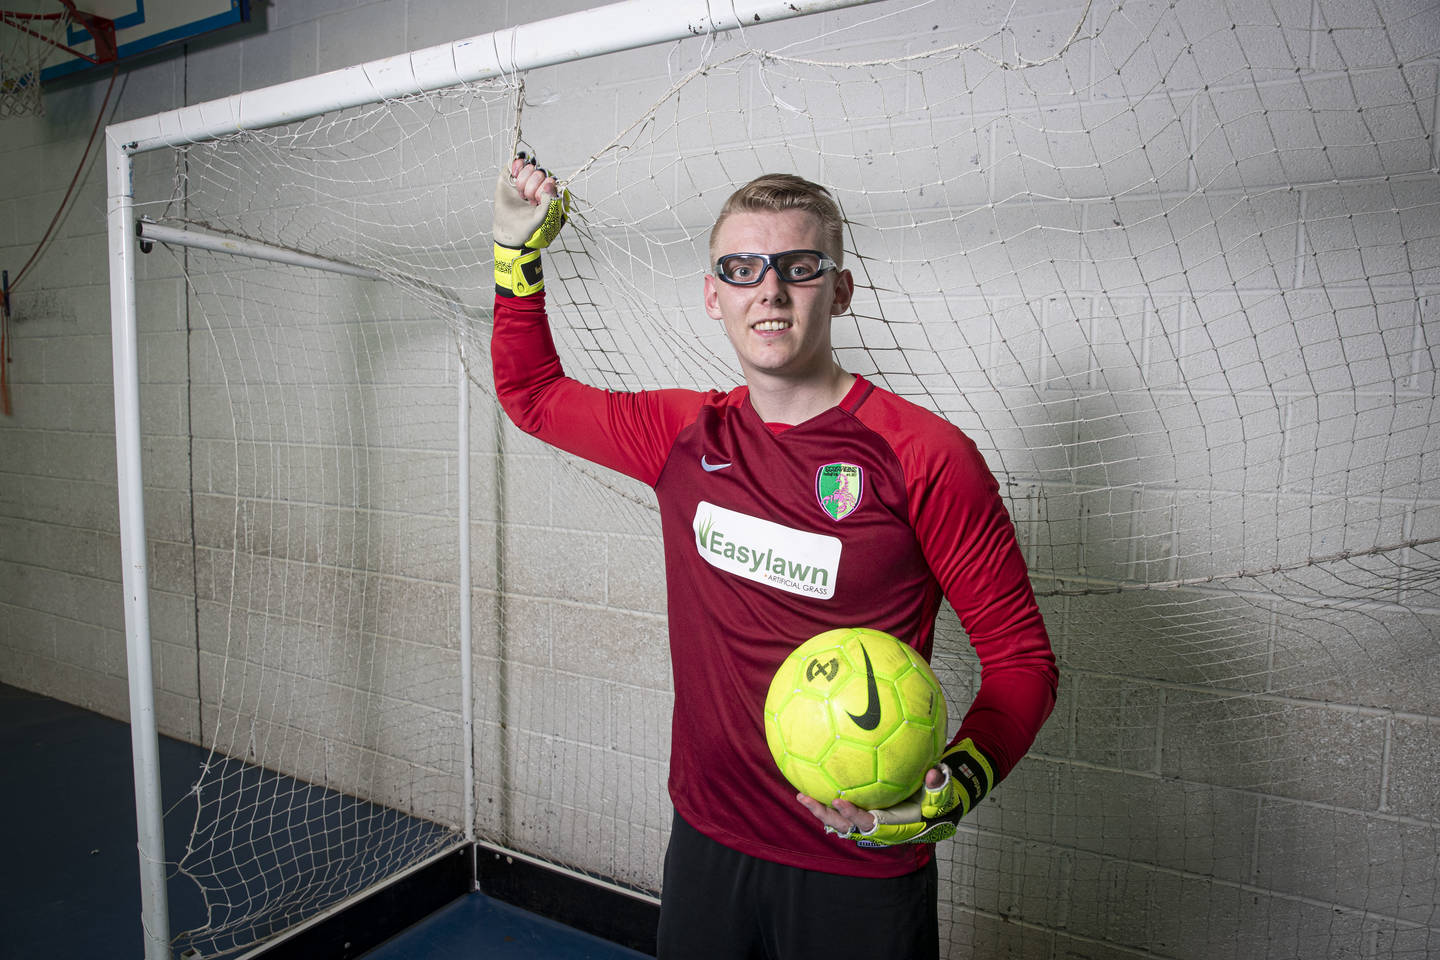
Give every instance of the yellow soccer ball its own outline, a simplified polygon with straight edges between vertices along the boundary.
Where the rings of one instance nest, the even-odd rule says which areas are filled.
[[[935,764],[947,741],[948,721],[943,692],[935,674],[917,651],[887,633],[866,628],[843,628],[823,632],[797,647],[779,667],[769,689],[764,708],[764,725],[768,746],[782,774],[799,791],[827,804],[842,797],[864,809],[883,809],[904,799],[921,787],[926,771]]]

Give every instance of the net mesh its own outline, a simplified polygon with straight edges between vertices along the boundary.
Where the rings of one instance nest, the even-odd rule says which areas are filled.
[[[1440,242],[1433,3],[1235,5],[1189,2],[985,7],[959,27],[944,4],[835,14],[609,57],[601,67],[562,66],[189,146],[152,171],[137,210],[158,220],[262,240],[373,268],[388,282],[330,278],[195,253],[183,255],[191,347],[177,487],[192,496],[204,729],[216,759],[194,796],[246,797],[228,758],[244,759],[285,785],[256,807],[198,816],[177,870],[201,889],[213,921],[182,938],[198,944],[224,924],[258,936],[340,891],[338,864],[302,885],[231,883],[214,858],[237,844],[271,845],[282,862],[318,857],[261,826],[307,819],[313,784],[334,788],[357,806],[326,848],[336,862],[394,844],[393,862],[414,862],[464,833],[643,890],[656,891],[669,815],[664,789],[669,699],[657,519],[648,490],[548,450],[502,425],[488,379],[490,197],[496,172],[525,138],[575,195],[573,221],[546,259],[552,324],[569,373],[606,388],[729,386],[740,374],[699,297],[709,223],[732,187],[765,170],[792,170],[832,187],[846,214],[846,259],[858,286],[852,314],[835,322],[841,364],[947,417],[974,437],[1002,484],[1062,664],[1063,696],[1031,755],[940,853],[945,956],[1424,957],[1439,947],[1436,642],[1440,611],[1440,448],[1435,379]],[[462,824],[453,515],[460,495],[472,503],[476,820]],[[944,613],[934,661],[954,705],[967,704],[979,676],[959,622]],[[475,385],[471,489],[455,489],[455,356]],[[385,810],[419,818],[402,830]]]
[[[457,363],[447,331],[394,288],[364,283],[343,297],[357,313],[347,318],[331,313],[338,284],[309,272],[190,250],[185,256],[188,303],[205,320],[188,334],[186,408],[190,473],[176,481],[189,505],[200,727],[209,758],[185,796],[165,817],[189,832],[183,846],[171,846],[173,915],[195,925],[176,944],[206,957],[232,955],[447,849],[464,837],[464,756],[460,719],[454,398]]]

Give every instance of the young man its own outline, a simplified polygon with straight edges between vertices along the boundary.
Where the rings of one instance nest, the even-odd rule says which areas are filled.
[[[675,694],[669,791],[676,814],[664,874],[659,944],[661,958],[934,957],[938,954],[934,842],[954,834],[956,822],[1019,762],[1055,704],[1055,661],[996,482],[972,442],[948,422],[840,368],[832,353],[831,322],[849,308],[855,282],[843,267],[840,211],[825,189],[789,174],[762,176],[734,193],[719,215],[709,240],[712,271],[703,278],[705,311],[724,326],[746,382],[727,392],[672,389],[621,393],[602,391],[564,376],[546,321],[540,253],[565,223],[565,204],[552,177],[521,155],[497,186],[495,224],[497,294],[491,356],[499,401],[518,427],[568,451],[641,480],[656,490],[662,520]],[[773,671],[799,643],[830,628],[861,625],[894,634],[928,658],[941,596],[956,609],[982,664],[982,682],[953,742],[914,798],[887,810],[864,811],[841,799],[828,807],[789,788],[770,758],[763,731],[763,703]],[[802,586],[709,549],[716,535],[782,556],[806,552],[825,573]],[[851,479],[842,502],[822,502],[817,479],[827,465]]]

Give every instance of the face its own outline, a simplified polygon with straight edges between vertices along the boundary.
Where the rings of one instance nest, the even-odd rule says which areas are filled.
[[[705,304],[708,315],[722,322],[748,383],[761,376],[801,382],[831,377],[835,368],[831,350],[831,318],[848,310],[854,285],[849,270],[829,271],[805,283],[784,283],[771,268],[757,286],[735,286],[709,275],[705,276]],[[714,257],[741,252],[770,254],[797,249],[826,250],[818,218],[804,211],[791,210],[780,212],[736,212],[724,220],[714,242]]]

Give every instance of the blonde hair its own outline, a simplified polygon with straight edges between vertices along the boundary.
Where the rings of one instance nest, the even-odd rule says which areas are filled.
[[[798,210],[809,213],[816,218],[820,226],[826,253],[838,264],[843,263],[843,217],[838,205],[826,188],[793,174],[772,173],[759,176],[735,191],[725,202],[710,232],[709,250],[712,263],[716,254],[715,244],[721,226],[731,214],[743,212],[779,212]]]

